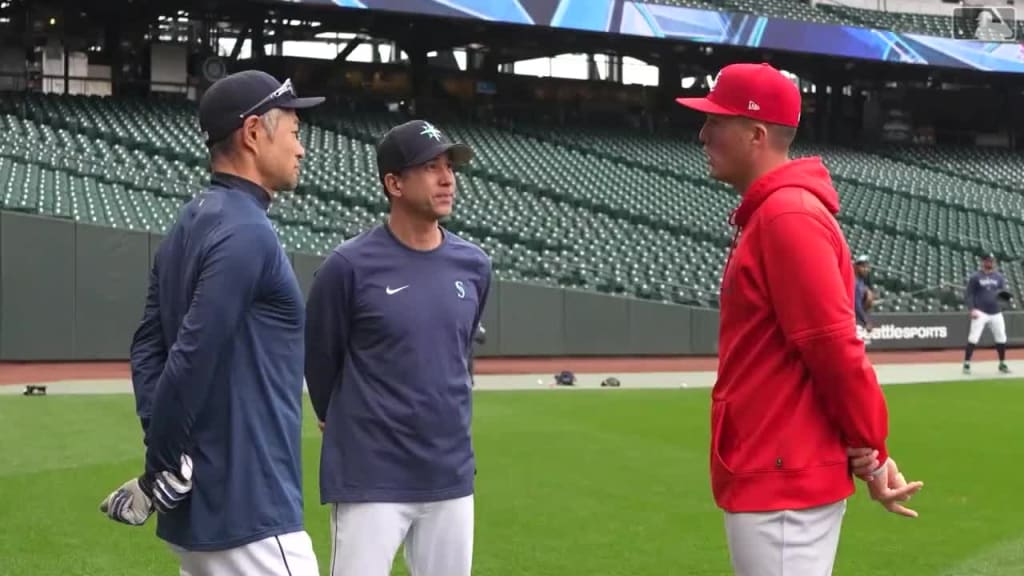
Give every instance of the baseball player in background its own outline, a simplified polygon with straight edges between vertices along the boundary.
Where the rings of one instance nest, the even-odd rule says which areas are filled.
[[[867,283],[867,279],[870,272],[870,258],[866,255],[860,255],[854,260],[855,283],[854,301],[855,305],[855,315],[857,323],[860,325],[869,333],[874,326],[867,311],[872,308],[874,300],[874,296],[870,287]]]
[[[1008,300],[1009,293],[1006,278],[996,268],[994,254],[988,253],[982,256],[981,269],[972,274],[968,281],[965,292],[965,302],[971,317],[962,372],[969,374],[971,370],[970,364],[977,344],[985,328],[990,328],[998,355],[1000,372],[1008,373],[1009,369],[1005,362],[1007,336],[1004,317],[1000,300]]]
[[[298,138],[297,109],[318,105],[324,98],[297,98],[289,80],[283,84],[261,71],[243,71],[216,81],[199,101],[199,122],[210,150],[212,175],[209,186],[184,206],[155,257],[143,319],[134,336],[131,351],[132,378],[146,445],[145,474],[124,484],[100,505],[110,518],[129,524],[141,525],[155,509],[159,513],[156,533],[180,556],[181,575],[320,576],[303,515],[301,444],[305,308],[297,279],[266,213],[277,191],[295,189],[304,152]],[[191,464],[193,472],[178,469],[181,460]]]
[[[312,284],[307,302],[306,377],[312,403],[323,430],[320,476],[321,502],[331,504],[332,554],[330,576],[389,576],[396,553],[403,542],[406,562],[414,576],[470,576],[473,555],[475,458],[471,438],[472,391],[469,358],[491,283],[491,261],[481,249],[443,228],[438,221],[451,213],[457,187],[452,165],[464,165],[474,154],[468,146],[454,142],[429,122],[414,120],[390,129],[377,146],[378,175],[391,206],[387,221],[341,244],[324,260]]]
[[[921,488],[921,482],[907,483],[887,452],[888,416],[885,398],[856,331],[853,295],[854,278],[849,249],[835,218],[840,200],[819,157],[791,160],[788,153],[800,120],[801,95],[797,86],[769,64],[733,64],[722,69],[712,91],[704,98],[678,98],[679,104],[708,114],[700,135],[713,177],[733,186],[743,198],[729,220],[737,227],[721,284],[719,366],[712,397],[710,466],[713,495],[724,512],[727,540],[734,572],[739,576],[831,575],[848,497],[855,491],[852,473],[868,480],[871,496],[890,511],[910,516],[917,515],[900,504]]]

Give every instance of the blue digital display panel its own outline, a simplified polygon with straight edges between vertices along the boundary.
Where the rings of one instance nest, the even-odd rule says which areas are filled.
[[[990,42],[956,39],[951,36],[940,37],[772,18],[750,14],[720,12],[657,4],[635,0],[297,0],[301,3],[333,4],[341,7],[393,11],[499,22],[692,41],[715,44],[791,51],[834,56],[986,71],[1024,73],[1024,45],[1016,42]]]

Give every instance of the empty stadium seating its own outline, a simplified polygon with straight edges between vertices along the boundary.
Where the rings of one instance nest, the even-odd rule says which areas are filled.
[[[731,232],[727,217],[739,199],[731,189],[707,178],[704,157],[693,135],[670,139],[592,127],[551,131],[537,124],[500,128],[482,124],[456,123],[444,125],[453,137],[471,143],[478,156],[459,176],[459,199],[449,227],[483,246],[493,258],[498,277],[706,306],[717,306],[717,287]],[[797,156],[821,155],[831,170],[844,205],[839,218],[853,251],[872,255],[885,311],[937,311],[961,308],[961,286],[983,250],[1011,257],[1024,253],[1024,192],[1016,187],[1024,168],[1009,153],[948,148],[889,147],[874,152],[800,145]],[[182,203],[207,179],[207,162],[191,104],[17,94],[0,96],[0,204],[1,208],[157,233],[166,229]],[[299,191],[282,194],[269,211],[285,248],[319,255],[383,218],[387,205],[375,173],[374,141],[401,117],[385,114],[335,115],[327,108],[312,115],[301,135],[308,152]],[[1021,264],[1011,261],[1003,264],[1013,286],[1024,283]]]

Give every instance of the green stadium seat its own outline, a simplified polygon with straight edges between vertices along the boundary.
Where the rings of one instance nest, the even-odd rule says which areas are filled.
[[[587,127],[552,131],[526,124],[509,129],[474,123],[455,123],[445,128],[476,148],[477,160],[458,175],[457,209],[447,226],[483,246],[492,257],[497,277],[702,306],[717,306],[717,291],[731,233],[727,217],[738,201],[732,190],[707,178],[704,156],[694,139],[661,138],[625,131]],[[976,254],[983,249],[1011,255],[1024,253],[1024,165],[1007,153],[977,149],[890,147],[869,152],[839,147],[799,146],[798,155],[821,155],[831,170],[844,207],[839,220],[853,251],[872,254],[884,311],[960,310],[959,287],[976,264]],[[23,94],[24,106],[5,106],[22,114],[0,114],[0,127],[8,136],[0,145],[0,207],[135,230],[165,232],[180,207],[207,178],[205,152],[195,128],[193,104]],[[381,220],[388,207],[376,177],[373,142],[401,117],[387,114],[335,115],[326,110],[315,112],[300,134],[308,153],[298,191],[282,194],[268,212],[287,250],[321,254]],[[1008,262],[1003,267],[1015,287],[1024,276],[1020,263]],[[783,6],[775,0],[772,9],[793,15],[820,8]]]

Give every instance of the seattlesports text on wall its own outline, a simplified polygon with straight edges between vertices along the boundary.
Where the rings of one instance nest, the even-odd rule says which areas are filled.
[[[884,324],[874,327],[869,333],[862,327],[858,326],[858,337],[867,340],[899,340],[928,339],[944,339],[948,337],[948,329],[945,325],[922,326],[899,326],[892,324]]]

